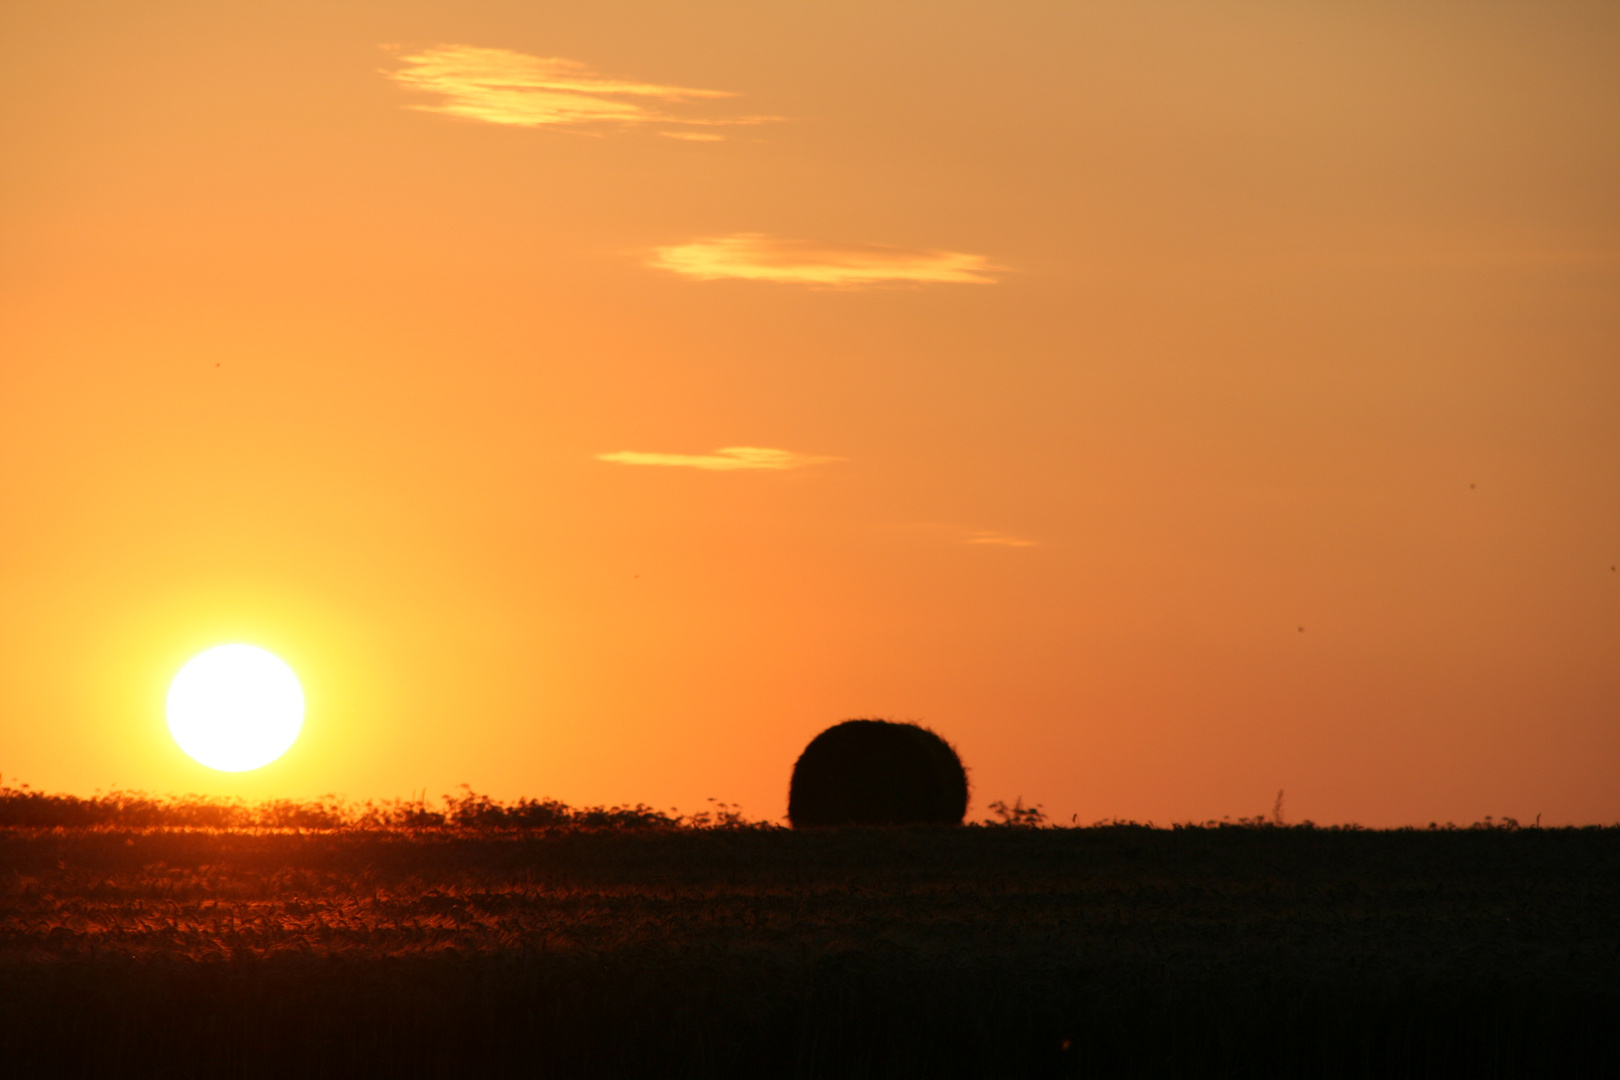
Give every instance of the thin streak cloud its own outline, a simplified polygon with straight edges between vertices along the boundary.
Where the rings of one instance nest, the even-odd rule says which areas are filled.
[[[629,465],[684,467],[712,471],[765,470],[787,470],[841,460],[836,457],[803,454],[781,449],[757,447],[726,447],[705,455],[696,455],[627,451],[597,454],[597,460]]]
[[[1027,547],[1038,546],[1034,541],[994,531],[979,531],[971,534],[966,540],[967,544],[1013,547]]]
[[[648,262],[650,266],[701,280],[735,279],[841,287],[903,283],[952,283],[989,284],[998,280],[990,272],[1000,269],[985,256],[951,251],[903,248],[881,245],[827,244],[779,238],[757,233],[742,233],[696,240],[686,244],[656,248]]]
[[[454,44],[434,46],[400,58],[401,67],[385,75],[410,90],[442,96],[439,103],[408,106],[420,110],[496,124],[530,127],[578,125],[667,125],[708,127],[773,122],[781,118],[764,116],[706,117],[666,111],[659,106],[681,106],[696,101],[736,97],[732,92],[617,80],[598,75],[583,63],[558,57],[540,57],[503,49]],[[724,136],[709,134],[700,141],[716,141]]]

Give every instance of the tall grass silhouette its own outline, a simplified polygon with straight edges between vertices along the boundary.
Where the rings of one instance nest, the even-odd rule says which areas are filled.
[[[573,807],[553,798],[522,798],[506,803],[462,785],[460,793],[443,795],[435,804],[423,799],[350,801],[332,795],[313,800],[271,800],[254,803],[236,799],[192,795],[162,796],[119,790],[87,797],[39,792],[24,784],[0,784],[0,827],[45,828],[145,828],[343,830],[448,830],[456,832],[602,829],[621,830],[769,827],[748,821],[736,806],[718,801],[708,810],[686,816],[675,810],[662,811],[643,805]]]

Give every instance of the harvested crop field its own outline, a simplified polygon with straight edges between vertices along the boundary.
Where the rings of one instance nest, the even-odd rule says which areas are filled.
[[[34,1075],[145,1076],[969,1077],[1615,1075],[1620,1065],[1620,829],[1331,830],[1305,827],[877,828],[801,832],[761,827],[215,830],[101,827],[0,829],[0,1059]]]

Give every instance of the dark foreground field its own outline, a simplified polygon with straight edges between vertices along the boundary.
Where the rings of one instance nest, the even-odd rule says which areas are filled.
[[[906,1077],[1620,1076],[1620,829],[1376,832],[1289,828],[888,829],[807,833],[750,828],[228,831],[0,828],[0,1070],[9,1076]]]

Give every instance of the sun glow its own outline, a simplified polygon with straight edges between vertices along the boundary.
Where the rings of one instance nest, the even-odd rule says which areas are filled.
[[[190,660],[173,679],[167,700],[168,727],[177,744],[190,756],[202,764],[221,771],[238,772],[259,768],[282,756],[300,734],[305,706],[303,693],[295,674],[284,662],[264,649],[242,643],[213,647]]]

